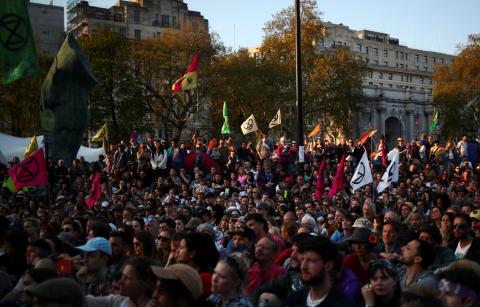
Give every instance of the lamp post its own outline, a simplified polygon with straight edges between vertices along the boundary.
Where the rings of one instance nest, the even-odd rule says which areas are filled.
[[[297,113],[297,133],[298,155],[298,161],[301,165],[305,161],[304,146],[303,111],[302,83],[301,53],[301,13],[300,0],[295,0],[295,8],[296,30],[296,36],[295,34],[296,42],[296,91]]]

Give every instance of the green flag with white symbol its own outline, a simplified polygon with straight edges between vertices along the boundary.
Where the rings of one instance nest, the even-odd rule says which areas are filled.
[[[39,71],[38,59],[37,58],[32,30],[27,9],[27,0],[0,0],[0,71],[2,75],[4,84],[7,84],[25,77],[32,77],[38,75]]]
[[[221,130],[221,134],[230,134],[229,121],[228,117],[228,113],[227,104],[225,100],[223,107],[223,111],[224,123]]]

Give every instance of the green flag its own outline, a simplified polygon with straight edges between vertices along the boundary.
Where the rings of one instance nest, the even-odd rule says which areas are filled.
[[[439,123],[438,122],[438,112],[437,110],[434,114],[434,118],[433,116],[432,122],[430,126],[430,133],[436,132],[435,131],[435,130]]]
[[[223,111],[224,123],[221,130],[221,134],[230,134],[229,122],[228,117],[228,113],[227,104],[225,100],[223,107]]]
[[[39,71],[38,59],[37,58],[32,30],[27,9],[27,0],[0,0],[0,70],[3,76],[3,82],[7,84],[25,77],[34,76],[38,75]]]
[[[11,177],[7,177],[4,182],[2,186],[3,188],[7,188],[11,193],[14,193],[18,191],[16,189],[14,183]]]

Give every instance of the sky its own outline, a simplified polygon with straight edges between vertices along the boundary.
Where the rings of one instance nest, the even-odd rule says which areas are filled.
[[[322,20],[337,23],[341,23],[355,30],[366,29],[390,34],[391,37],[398,38],[401,44],[413,48],[450,54],[457,54],[457,44],[466,44],[469,34],[480,33],[480,19],[478,15],[480,8],[480,0],[367,0],[317,0],[319,9],[322,13]],[[219,34],[221,39],[226,46],[236,49],[240,47],[254,47],[260,45],[262,41],[264,24],[271,19],[274,14],[285,8],[294,4],[294,0],[183,0],[188,4],[189,9],[201,12],[204,17],[209,20],[210,30]],[[89,3],[96,6],[109,7],[116,1],[112,0],[94,0]],[[54,4],[64,6],[66,0],[54,0]],[[32,0],[32,2],[49,3],[51,0]]]

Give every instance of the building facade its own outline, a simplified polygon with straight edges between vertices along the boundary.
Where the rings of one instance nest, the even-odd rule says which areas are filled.
[[[377,136],[384,134],[388,145],[392,146],[399,136],[409,140],[417,138],[422,132],[428,132],[433,115],[432,94],[434,83],[432,77],[436,65],[450,64],[454,57],[447,54],[414,49],[400,44],[398,39],[384,33],[365,30],[355,31],[344,25],[325,22],[325,36],[318,41],[317,45],[319,52],[327,52],[332,49],[347,47],[359,58],[365,60],[368,65],[369,71],[363,82],[364,93],[368,100],[359,117],[360,132],[365,132],[370,129],[374,128],[379,130]]]
[[[111,8],[102,8],[89,5],[88,1],[80,0],[68,0],[66,4],[67,32],[79,36],[83,34],[94,33],[100,27],[107,27],[114,32],[120,33],[124,37],[135,39],[143,39],[159,37],[163,31],[176,31],[208,33],[209,29],[208,22],[199,12],[188,10],[188,5],[181,0],[134,0],[126,1],[118,0]]]
[[[61,45],[65,37],[64,24],[64,9],[62,6],[58,6],[43,4],[29,2],[27,6],[32,28],[37,46],[40,51],[49,55],[54,56]]]

